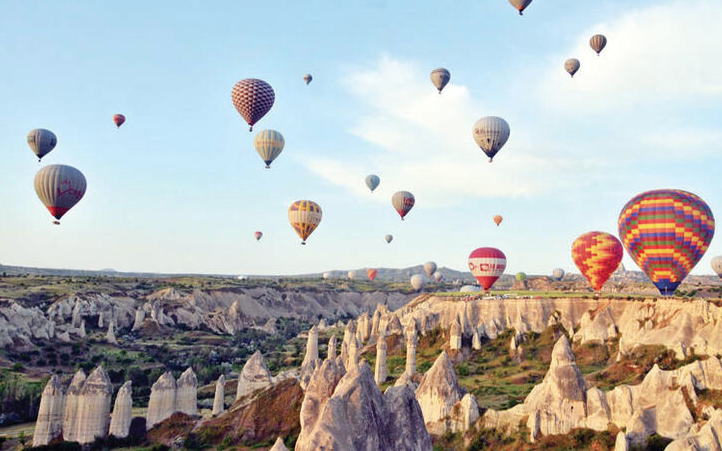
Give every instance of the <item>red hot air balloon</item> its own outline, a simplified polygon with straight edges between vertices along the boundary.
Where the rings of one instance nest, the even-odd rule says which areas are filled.
[[[704,255],[714,235],[715,221],[709,206],[700,198],[694,194],[679,190],[654,190],[637,195],[623,207],[618,220],[619,235],[628,252],[664,296],[672,296],[679,285]]]
[[[275,94],[273,88],[263,80],[250,78],[242,80],[236,83],[232,89],[232,101],[235,107],[238,112],[250,126],[250,131],[252,131],[254,125],[270,110],[274,103],[275,99]]]
[[[254,234],[255,238],[257,241],[261,239],[263,235],[264,234],[260,231],[256,231]]]
[[[506,267],[506,258],[503,252],[494,248],[486,247],[474,250],[469,256],[468,260],[469,268],[472,274],[486,291],[490,289],[499,277],[503,274]]]
[[[400,191],[395,193],[392,197],[392,204],[400,216],[402,220],[409,212],[415,204],[415,198],[411,192],[405,191]]]
[[[595,291],[599,292],[615,270],[618,268],[623,256],[623,251],[622,246],[618,239],[612,235],[607,233],[594,231],[582,235],[575,240],[572,247],[572,256],[576,265]]]
[[[113,121],[117,128],[118,128],[125,123],[126,119],[126,117],[122,114],[115,114],[113,117]]]
[[[378,271],[377,270],[373,268],[369,268],[368,270],[367,268],[367,275],[369,280],[373,282],[376,277],[378,273]]]

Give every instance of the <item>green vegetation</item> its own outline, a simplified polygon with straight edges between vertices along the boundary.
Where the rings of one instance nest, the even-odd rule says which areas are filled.
[[[47,382],[48,378],[38,381],[29,381],[22,375],[8,369],[4,369],[0,371],[0,414],[17,415],[19,422],[23,422],[34,421],[37,415],[40,399],[44,386]]]

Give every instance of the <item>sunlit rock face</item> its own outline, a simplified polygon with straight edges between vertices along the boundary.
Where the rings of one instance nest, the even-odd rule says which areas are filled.
[[[45,386],[41,396],[40,404],[33,437],[33,446],[37,446],[46,445],[62,434],[64,405],[65,405],[65,393],[63,388],[57,375],[53,375]]]

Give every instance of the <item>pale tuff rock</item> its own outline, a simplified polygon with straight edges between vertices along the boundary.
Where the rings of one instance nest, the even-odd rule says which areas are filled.
[[[82,309],[80,301],[80,299],[76,297],[76,301],[73,307],[71,319],[71,326],[74,327],[78,327],[80,323],[82,320]]]
[[[596,430],[606,430],[611,419],[611,412],[605,395],[602,391],[595,387],[592,388],[588,389],[586,395],[587,403],[586,407],[587,411],[587,415],[586,424],[588,428]]]
[[[345,366],[349,371],[353,368],[357,366],[359,362],[359,346],[355,338],[351,338],[350,342],[348,345],[348,359],[346,363],[345,361]]]
[[[398,315],[393,314],[389,321],[386,325],[385,330],[386,335],[397,335],[395,334],[403,335],[403,328],[399,319]]]
[[[106,335],[106,341],[111,344],[116,344],[117,346],[117,342],[114,331],[114,322],[111,320],[108,325],[108,329]]]
[[[318,329],[314,324],[308,332],[306,351],[301,367],[300,376],[300,380],[302,389],[305,389],[309,380],[315,369],[320,363],[318,351]]]
[[[629,449],[629,443],[626,434],[622,431],[621,431],[617,433],[614,451],[628,451]]]
[[[197,389],[198,383],[197,378],[192,368],[188,367],[181,375],[178,379],[176,385],[176,403],[175,410],[191,416],[197,415]]]
[[[474,329],[473,335],[472,338],[472,349],[476,350],[480,350],[481,348],[481,340],[477,329]]]
[[[77,407],[76,422],[77,432],[76,441],[82,444],[93,442],[98,437],[106,437],[108,433],[110,414],[110,407],[112,392],[112,385],[108,376],[101,366],[98,366],[87,378],[79,392],[77,400]]]
[[[98,328],[101,328],[101,330],[104,326],[104,313],[101,311],[98,316]]]
[[[381,305],[377,305],[377,307],[372,316],[371,323],[370,339],[375,340],[375,338],[378,334],[379,330],[381,317],[382,313],[381,312]]]
[[[28,308],[24,308],[19,304],[12,300],[0,300],[0,347],[7,348],[14,346],[31,346],[34,339],[49,340],[55,337],[55,323],[46,319],[42,311],[38,307]]]
[[[423,419],[418,405],[411,390],[405,386],[390,388],[383,396],[374,381],[371,370],[365,362],[360,363],[342,377],[338,378],[342,371],[335,362],[326,360],[310,382],[301,410],[301,430],[295,451],[316,451],[320,449],[333,449],[349,451],[371,451],[384,450],[407,451],[432,451],[430,437],[423,427]]]
[[[461,349],[462,345],[462,336],[461,327],[457,318],[455,322],[451,324],[450,333],[450,349],[453,350]]]
[[[140,329],[141,329],[142,326],[145,319],[145,310],[141,308],[137,308],[135,312],[135,317],[132,329],[132,331],[136,331]]]
[[[283,441],[279,436],[271,449],[268,451],[288,451]]]
[[[367,311],[364,311],[357,319],[357,337],[361,343],[367,342],[371,334],[371,327],[372,325]]]
[[[356,327],[354,320],[349,320],[345,327],[344,331],[344,335],[341,347],[341,356],[344,366],[348,366],[349,345],[353,340],[355,343]]]
[[[418,340],[415,334],[408,336],[406,344],[406,356],[405,371],[409,376],[413,376],[416,372],[416,358],[417,344]]]
[[[76,419],[77,415],[78,401],[80,391],[86,379],[85,373],[81,370],[78,370],[75,374],[68,388],[65,403],[62,428],[63,436],[64,440],[69,442],[76,441],[77,431],[77,424]]]
[[[330,359],[335,359],[336,357],[336,353],[337,341],[336,336],[334,333],[330,338],[328,343],[327,352],[327,358]]]
[[[579,331],[573,336],[573,341],[579,341],[582,343],[593,343],[604,344],[607,340],[612,339],[617,337],[617,328],[610,307],[607,306],[599,312],[592,318],[590,312],[585,312],[581,318]]]
[[[668,445],[665,451],[722,451],[722,410],[713,410],[706,424],[694,427],[686,437],[676,439]]]
[[[319,333],[320,332],[322,332],[328,329],[329,329],[329,327],[325,318],[323,318],[319,321],[318,326]]]
[[[152,385],[146,417],[146,426],[147,430],[171,416],[175,412],[176,398],[176,382],[171,372],[166,372]]]
[[[215,416],[222,414],[225,410],[224,400],[225,398],[225,386],[226,380],[224,375],[221,375],[216,383],[214,400],[213,404],[212,415]]]
[[[275,335],[279,333],[278,332],[276,326],[277,318],[273,317],[271,319],[270,317],[260,329],[271,335]]]
[[[81,320],[80,326],[77,333],[80,338],[85,338],[87,334],[86,331],[85,325],[85,321],[83,320]]]
[[[103,293],[84,293],[70,296],[54,302],[47,310],[47,318],[57,324],[70,323],[72,328],[77,328],[82,319],[86,319],[86,326],[89,318],[98,318],[98,329],[105,329],[109,320],[114,320],[117,327],[129,327],[132,323],[137,301],[129,297],[116,297]]]
[[[55,338],[61,342],[68,343],[72,341],[69,334],[69,331],[63,331],[61,332],[56,329],[55,336]]]
[[[64,404],[65,400],[65,396],[63,388],[57,375],[53,375],[46,385],[42,393],[38,414],[33,437],[33,446],[35,447],[47,444],[62,434]]]
[[[360,347],[363,346],[362,332],[361,331],[359,328],[357,328],[356,333],[356,337],[355,337],[357,342]]]
[[[272,384],[272,378],[270,373],[267,368],[264,358],[260,351],[256,351],[245,364],[239,377],[238,382],[236,396],[236,400],[257,390],[268,387]]]
[[[386,380],[387,376],[387,364],[386,360],[387,356],[387,346],[385,337],[380,336],[377,343],[376,350],[377,351],[375,365],[375,379],[376,383],[380,385]]]
[[[414,391],[416,390],[417,386],[417,385],[411,378],[411,377],[408,372],[405,371],[396,381],[393,386],[398,386],[407,385]]]
[[[119,438],[124,438],[128,436],[132,417],[132,382],[127,380],[117,393],[110,424],[109,434]]]
[[[477,401],[474,395],[468,393],[463,396],[460,402],[460,409],[454,409],[451,416],[450,429],[454,432],[464,432],[470,429],[479,418],[479,410]]]

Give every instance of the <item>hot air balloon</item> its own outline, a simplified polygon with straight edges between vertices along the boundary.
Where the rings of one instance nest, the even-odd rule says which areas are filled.
[[[56,219],[55,223],[58,224],[63,215],[81,200],[85,193],[87,186],[86,180],[82,173],[74,167],[63,165],[50,165],[42,168],[37,172],[34,181],[34,186],[37,194],[52,216]]]
[[[402,220],[409,212],[413,207],[415,203],[415,199],[412,193],[405,191],[400,191],[395,193],[392,197],[392,204],[400,216]]]
[[[578,59],[571,58],[573,59],[567,59],[564,65],[565,69],[570,75],[573,79],[573,76],[577,73],[580,68],[580,63]]]
[[[266,169],[270,169],[270,165],[280,154],[284,148],[285,144],[284,138],[279,131],[272,130],[262,130],[255,136],[254,143],[255,148],[259,155],[266,165]]]
[[[393,240],[393,236],[389,234],[388,233],[385,237],[385,241],[388,243],[389,243]]]
[[[523,11],[529,6],[532,1],[533,0],[509,0],[509,3],[513,6],[519,11],[519,15],[523,15]]]
[[[329,279],[331,276],[332,275],[328,272],[324,272],[322,275],[323,279]]]
[[[436,271],[437,267],[436,263],[432,261],[427,261],[429,262],[424,263],[423,267],[425,274],[426,272],[427,277],[431,278],[434,272]]]
[[[435,271],[437,272],[434,272],[433,277],[436,283],[440,283],[443,278],[443,276],[439,271]]]
[[[500,215],[495,215],[493,219],[496,225],[498,226],[502,223],[503,219],[504,218]]]
[[[443,68],[438,68],[431,71],[430,78],[432,83],[438,89],[439,95],[450,80],[450,73],[447,69]]]
[[[694,194],[679,190],[654,190],[637,195],[624,206],[618,220],[619,235],[629,254],[655,285],[663,296],[671,296],[679,285],[704,255],[714,235],[715,223],[711,210],[703,200]]]
[[[304,82],[308,85],[313,79],[312,75],[310,74],[305,74],[303,77]]]
[[[473,285],[466,285],[462,287],[461,286],[460,292],[464,293],[479,292],[480,290],[481,289],[477,286]]]
[[[618,239],[612,235],[603,232],[593,231],[582,235],[575,240],[572,247],[572,257],[576,265],[595,291],[599,292],[603,286],[618,266],[623,256],[623,251],[622,246]]]
[[[722,278],[722,256],[716,256],[718,257],[714,257],[711,261],[711,267],[716,274],[721,278]]]
[[[380,179],[377,175],[373,174],[369,174],[365,179],[365,182],[367,186],[371,191],[372,192],[377,188],[380,183]]]
[[[355,279],[355,272],[353,271],[348,271],[347,274],[348,279],[353,280]]]
[[[322,218],[322,211],[319,205],[309,200],[300,200],[293,203],[288,210],[288,215],[289,221],[294,229],[302,240],[302,244],[306,245],[306,240],[317,227]]]
[[[27,136],[27,142],[33,152],[37,156],[39,161],[46,155],[55,148],[57,141],[56,135],[51,131],[44,129],[34,129],[29,132]]]
[[[593,36],[590,40],[590,45],[595,52],[596,52],[598,56],[605,47],[607,43],[606,36],[599,34]]]
[[[494,156],[498,153],[508,140],[510,133],[510,128],[507,122],[503,119],[499,117],[490,117],[483,117],[475,123],[473,127],[473,137],[476,143],[489,158],[489,162],[492,162]]]
[[[556,268],[553,270],[552,277],[553,279],[559,281],[563,279],[565,274],[565,271],[561,268]]]
[[[113,117],[113,121],[117,128],[118,128],[125,123],[126,119],[126,117],[122,114],[115,114]]]
[[[263,235],[261,231],[256,231],[254,234],[255,238],[257,241],[261,239]]]
[[[252,131],[254,125],[270,110],[274,103],[275,99],[275,94],[272,87],[263,80],[250,78],[237,82],[232,89],[232,101],[235,107],[238,112],[250,126],[249,130]]]
[[[423,288],[425,284],[425,280],[422,275],[416,274],[417,275],[413,275],[410,279],[410,283],[413,288],[415,291],[419,291]]]
[[[468,262],[469,268],[472,274],[487,292],[496,281],[503,273],[506,267],[506,258],[503,252],[494,248],[486,247],[476,249],[469,255]]]
[[[523,281],[527,280],[527,275],[523,272],[519,272],[515,275],[515,279],[520,282]]]
[[[367,276],[369,280],[373,282],[376,277],[378,273],[378,271],[377,270],[373,268],[369,268],[368,270],[367,268]]]

